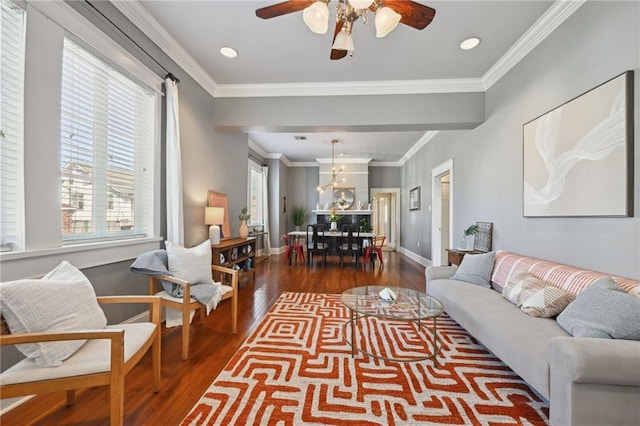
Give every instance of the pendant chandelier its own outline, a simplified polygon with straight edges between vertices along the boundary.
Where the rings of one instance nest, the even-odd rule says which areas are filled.
[[[345,166],[341,166],[339,170],[336,170],[335,163],[335,145],[339,142],[335,139],[331,141],[332,147],[332,174],[331,181],[322,186],[318,186],[317,189],[321,194],[329,187],[335,188],[338,184],[347,181],[343,178],[338,180],[338,176],[343,170]]]

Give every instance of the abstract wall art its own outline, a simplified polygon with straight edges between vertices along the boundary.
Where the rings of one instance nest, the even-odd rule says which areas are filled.
[[[593,216],[627,217],[633,214],[633,71],[628,71],[523,125],[523,216],[528,217],[570,217]]]

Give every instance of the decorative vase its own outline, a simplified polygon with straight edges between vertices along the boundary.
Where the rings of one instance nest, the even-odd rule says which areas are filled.
[[[331,222],[331,224],[330,229],[333,230],[337,230],[337,222]]]
[[[249,230],[245,220],[242,220],[239,227],[238,231],[240,239],[241,238],[247,238],[249,233]]]
[[[297,225],[295,225],[295,231],[301,231],[301,226]]]
[[[473,250],[474,246],[474,236],[472,235],[464,235],[462,241],[462,249],[470,251]]]

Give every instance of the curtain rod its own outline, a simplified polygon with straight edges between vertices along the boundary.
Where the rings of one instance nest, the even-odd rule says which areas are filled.
[[[117,25],[101,11],[89,1],[85,0],[85,3],[89,5],[90,7],[107,21],[118,31],[123,35],[132,43],[143,53],[156,64],[166,72],[165,80],[167,77],[176,83],[176,84],[180,84],[180,79],[177,78],[150,54],[134,40],[123,30]]]

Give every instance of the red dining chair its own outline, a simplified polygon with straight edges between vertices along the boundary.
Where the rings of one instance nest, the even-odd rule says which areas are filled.
[[[371,241],[371,244],[365,248],[363,259],[363,264],[365,267],[368,259],[372,267],[375,263],[376,256],[379,260],[382,267],[384,264],[382,254],[382,248],[386,239],[386,236],[374,236]]]
[[[303,264],[305,260],[304,253],[304,248],[298,241],[298,237],[291,237],[285,234],[282,237],[286,245],[285,254],[283,263],[289,262],[290,265],[292,259],[291,256],[294,256],[297,262],[299,259]]]

